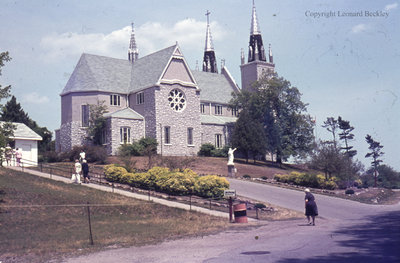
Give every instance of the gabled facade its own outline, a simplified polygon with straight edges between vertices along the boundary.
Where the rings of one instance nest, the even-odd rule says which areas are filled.
[[[196,155],[203,143],[212,143],[218,148],[229,145],[232,132],[238,113],[228,107],[233,92],[238,93],[240,89],[226,67],[222,66],[221,73],[218,73],[215,53],[211,37],[210,27],[207,13],[207,21],[206,42],[203,60],[203,71],[191,71],[178,44],[174,45],[140,58],[136,44],[133,25],[128,54],[128,60],[118,59],[88,54],[82,54],[71,76],[61,94],[61,124],[60,129],[56,131],[56,148],[60,151],[67,151],[76,145],[85,145],[91,142],[87,138],[87,130],[89,119],[89,105],[95,105],[104,100],[109,112],[105,115],[107,121],[107,127],[103,132],[103,143],[109,154],[116,155],[121,144],[130,143],[146,136],[156,138],[158,142],[158,153],[164,155]],[[242,65],[242,79],[245,72],[247,82],[256,81],[252,66]]]

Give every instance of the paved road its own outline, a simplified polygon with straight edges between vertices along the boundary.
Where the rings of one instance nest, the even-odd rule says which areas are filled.
[[[304,192],[300,190],[299,191],[277,187],[265,184],[256,183],[248,181],[233,179],[229,179],[230,183],[230,188],[236,190],[237,195],[241,195],[261,201],[265,201],[279,206],[302,212],[304,212]],[[331,197],[317,194],[312,194],[315,196],[320,216],[327,218],[340,220],[347,219],[355,219],[362,218],[369,215],[381,213],[383,211],[389,211],[393,209],[393,206],[379,205],[369,205],[344,199]]]
[[[261,226],[244,230],[231,230],[216,235],[165,242],[157,245],[109,250],[77,258],[65,259],[67,263],[82,262],[155,262],[159,263],[168,262],[182,263],[195,262],[217,263],[238,262],[259,262],[298,263],[368,262],[400,262],[400,205],[386,206],[367,205],[335,198],[316,195],[320,213],[324,217],[318,219],[316,227],[305,225],[305,220],[296,220],[277,222],[266,222]],[[301,192],[236,180],[230,180],[232,189],[236,189],[240,195],[273,203],[280,206],[303,211],[303,203],[304,193]]]

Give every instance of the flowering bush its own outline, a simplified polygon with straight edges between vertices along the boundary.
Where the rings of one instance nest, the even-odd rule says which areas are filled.
[[[175,170],[171,171],[167,168],[159,167],[155,167],[144,173],[128,173],[124,168],[113,165],[107,165],[104,170],[107,180],[113,182],[117,182],[125,184],[138,188],[155,190],[173,195],[188,195],[193,194],[204,197],[222,197],[225,189],[229,189],[229,183],[226,179],[213,175],[199,177],[195,172],[190,169],[186,169],[182,171]]]

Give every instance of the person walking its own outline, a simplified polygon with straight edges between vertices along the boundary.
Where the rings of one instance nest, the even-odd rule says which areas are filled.
[[[82,163],[82,170],[84,181],[84,183],[88,183],[90,182],[89,178],[90,180],[89,173],[89,168],[88,164],[86,160],[83,160]]]
[[[73,182],[75,182],[81,184],[80,177],[82,170],[82,166],[78,159],[76,159],[75,164],[75,175],[74,173],[75,177],[74,179],[74,177],[72,178]]]
[[[79,160],[82,164],[83,160],[87,159],[86,158],[86,154],[83,149],[82,149],[79,155]]]
[[[23,151],[19,148],[17,148],[15,154],[17,165],[19,167],[21,166],[22,152]]]
[[[311,225],[315,226],[315,217],[318,216],[318,210],[317,205],[315,201],[315,198],[308,188],[306,188],[305,191],[305,215],[307,216],[308,224]],[[310,219],[311,216],[312,222]]]

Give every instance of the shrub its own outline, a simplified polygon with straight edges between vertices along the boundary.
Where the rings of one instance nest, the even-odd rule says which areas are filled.
[[[39,158],[39,162],[46,162],[50,163],[54,162],[58,162],[62,161],[61,155],[54,151],[47,151],[40,155]]]
[[[266,180],[269,178],[266,176],[262,176],[261,179]]]
[[[228,147],[227,145],[222,148],[215,149],[211,151],[211,156],[214,157],[226,157],[228,156],[229,146]]]
[[[355,193],[353,189],[347,189],[345,192],[345,194],[347,194],[351,195]]]
[[[215,176],[217,175],[208,175],[206,176],[198,177],[195,183],[195,194],[199,196],[208,198],[212,197],[215,198],[219,198],[223,197],[224,191],[224,190],[229,189],[229,183],[226,179],[226,178]]]
[[[106,163],[108,155],[106,149],[102,146],[87,146],[86,149],[85,154],[86,152],[86,158],[88,162],[92,163],[94,162],[102,164]]]
[[[242,178],[247,179],[251,179],[251,176],[247,174],[246,174],[242,176]]]
[[[203,156],[210,157],[212,156],[212,151],[215,150],[215,146],[213,144],[209,143],[204,143],[206,144],[202,144],[198,153],[199,156]]]
[[[256,203],[254,206],[254,207],[259,209],[266,208],[266,205],[262,203]]]
[[[129,144],[125,144],[121,145],[118,149],[118,155],[121,156],[141,156],[142,146],[136,142],[135,143]]]
[[[122,176],[127,173],[126,169],[122,167],[118,167],[114,165],[106,165],[104,169],[106,179],[111,182],[120,182]]]

